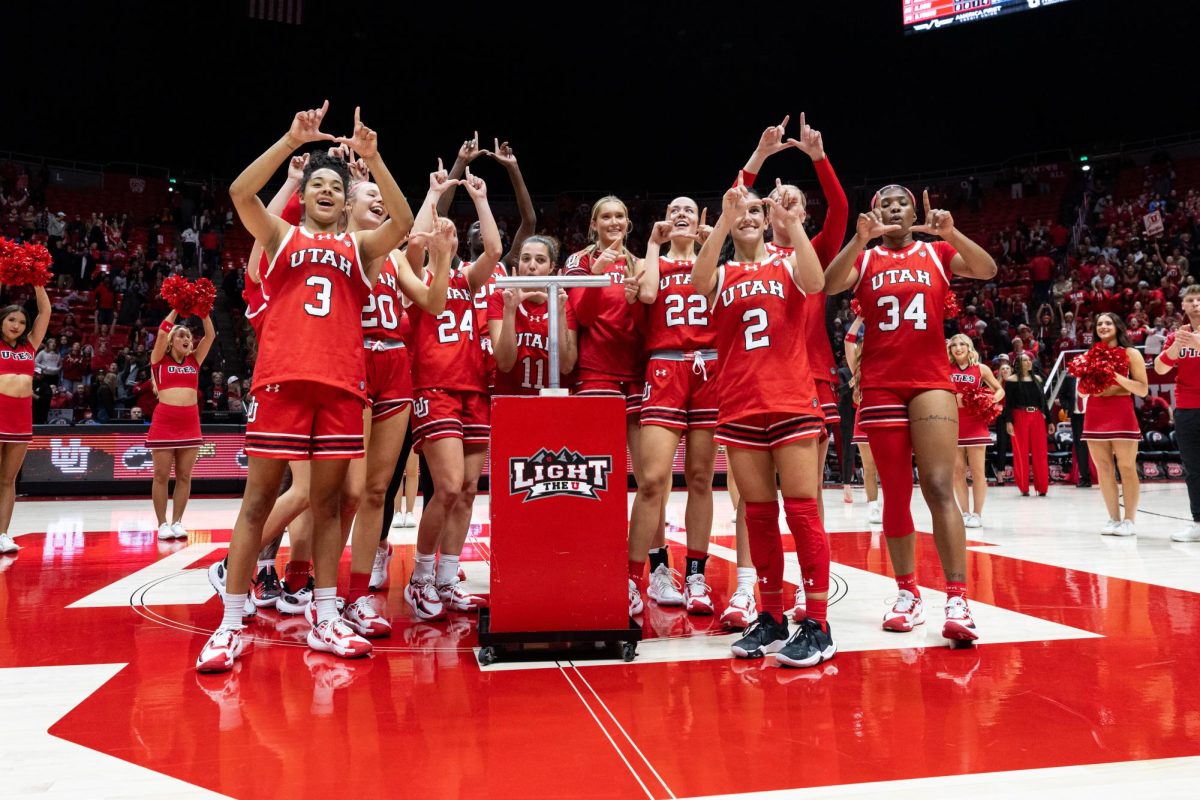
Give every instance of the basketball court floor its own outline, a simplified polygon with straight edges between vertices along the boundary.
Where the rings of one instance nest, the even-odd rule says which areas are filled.
[[[557,661],[478,665],[473,615],[425,625],[411,621],[400,590],[411,568],[415,529],[395,529],[391,590],[383,597],[395,629],[368,660],[344,661],[304,647],[305,620],[264,611],[250,629],[256,643],[231,674],[201,676],[193,671],[195,656],[222,613],[204,569],[225,552],[238,499],[195,500],[188,511],[189,541],[157,543],[148,500],[19,501],[13,523],[20,556],[0,558],[0,797],[44,798],[355,797],[505,798],[884,797],[966,791],[973,797],[1196,797],[1200,777],[1200,544],[1172,544],[1168,535],[1189,523],[1183,483],[1144,485],[1135,539],[1100,536],[1105,517],[1099,491],[1053,486],[1049,498],[1020,498],[1012,487],[990,491],[982,530],[969,530],[971,603],[982,638],[974,648],[950,650],[941,638],[942,581],[931,536],[921,535],[918,576],[929,611],[929,623],[908,634],[886,633],[878,625],[895,592],[880,533],[868,525],[861,489],[852,507],[834,490],[824,495],[834,563],[830,620],[840,651],[831,662],[803,671],[729,657],[730,635],[710,619],[647,603],[642,621],[646,634],[635,661]],[[708,574],[720,609],[735,582],[733,529],[726,494],[720,493]],[[471,589],[487,592],[491,551],[486,499],[480,499],[464,560]],[[683,494],[674,493],[667,513],[672,565],[683,566]],[[928,513],[916,502],[917,526],[929,530]],[[789,593],[798,570],[789,556]]]

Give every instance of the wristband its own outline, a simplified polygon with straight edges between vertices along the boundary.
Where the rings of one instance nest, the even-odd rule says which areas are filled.
[[[847,333],[844,338],[844,342],[850,344],[856,344],[858,340],[858,333]]]
[[[164,320],[159,326],[159,330],[165,333],[170,333],[174,326],[168,321]]]
[[[1173,368],[1178,363],[1176,359],[1171,358],[1166,351],[1161,352],[1157,359],[1169,368]]]

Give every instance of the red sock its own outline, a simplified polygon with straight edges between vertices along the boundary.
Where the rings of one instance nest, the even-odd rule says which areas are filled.
[[[824,629],[827,618],[828,599],[816,599],[806,598],[806,603],[805,616],[821,624]]]
[[[290,561],[285,565],[284,584],[286,589],[290,592],[295,592],[305,587],[308,580],[312,573],[312,565],[311,561]]]
[[[829,588],[830,554],[827,534],[820,519],[816,499],[785,498],[783,502],[785,517],[795,543],[797,558],[801,567],[803,587],[806,593],[827,593]]]
[[[883,506],[883,533],[891,539],[911,535],[915,529],[910,510],[913,491],[912,458],[913,449],[908,427],[871,427],[866,430],[872,452],[883,454],[876,462],[880,486],[886,501]]]
[[[903,575],[897,575],[896,578],[898,589],[908,591],[918,598],[921,597],[919,588],[916,583],[915,572]]]
[[[967,584],[964,582],[956,582],[948,581],[946,585],[946,592],[948,599],[954,597],[959,597],[965,601],[967,593]]]
[[[777,501],[765,502],[748,502],[744,502],[747,530],[752,559],[758,575],[761,604],[763,610],[772,614],[778,620],[783,620],[783,579],[784,563],[778,516],[779,510]]]
[[[347,603],[351,604],[361,597],[369,594],[370,572],[364,573],[359,573],[351,572],[350,577],[349,589],[347,597]]]
[[[636,561],[630,558],[628,561],[628,577],[633,580],[639,592],[643,592],[645,587],[645,580],[644,576],[645,568],[645,561]]]

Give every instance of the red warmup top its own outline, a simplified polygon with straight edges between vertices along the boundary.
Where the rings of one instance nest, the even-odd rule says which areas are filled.
[[[810,240],[823,269],[827,267],[841,250],[845,237],[849,214],[848,199],[827,157],[813,163],[821,188],[829,206],[821,230]],[[826,323],[826,294],[821,292],[808,295],[805,304],[805,336],[808,346],[809,359],[814,379],[837,384],[837,368]],[[794,252],[794,248],[778,246],[768,241],[768,253],[789,256]],[[743,172],[745,186],[752,186],[758,174]]]
[[[809,366],[806,342],[801,332],[806,294],[795,285],[789,264],[779,257],[763,263],[728,262],[718,269],[714,317],[716,321],[718,358],[721,365],[719,412],[719,423],[723,424],[757,414],[804,415],[824,419]]]
[[[363,306],[373,287],[364,270],[354,233],[312,233],[299,226],[290,229],[261,279],[271,310],[262,323],[252,391],[258,392],[265,385],[297,380],[329,385],[365,398],[365,360],[362,347],[361,318]]]
[[[151,367],[153,377],[159,392],[169,389],[180,388],[198,390],[199,364],[194,355],[188,354],[181,363],[176,361],[168,354]]]
[[[659,259],[659,287],[656,299],[649,307],[647,324],[646,351],[712,349],[716,347],[717,333],[715,322],[706,297],[696,292],[693,288],[691,274],[695,262],[676,260],[663,255]]]
[[[1175,403],[1176,409],[1193,409],[1200,408],[1200,350],[1182,347],[1174,369],[1176,374]],[[1164,346],[1164,351],[1173,346],[1176,336],[1174,331],[1168,337]]]
[[[639,327],[644,317],[643,303],[626,303],[623,285],[626,275],[626,260],[622,255],[606,271],[613,284],[608,288],[569,289],[568,293],[580,328],[577,376],[579,381],[593,380],[641,383],[644,379],[644,356]],[[590,254],[575,254],[568,258],[564,274],[574,276],[592,276],[591,266],[594,256]]]
[[[481,349],[476,339],[477,329],[473,297],[466,274],[459,268],[451,272],[447,286],[445,310],[434,317],[414,304],[408,308],[412,328],[411,338],[413,349],[420,356],[412,358],[413,389],[439,389],[466,392],[485,392],[486,388]],[[424,279],[428,283],[432,283],[432,273],[427,272]]]
[[[361,321],[363,337],[379,340],[402,341],[400,326],[400,321],[404,312],[403,297],[398,288],[397,268],[394,254],[390,254],[383,264],[375,285],[362,310]]]
[[[957,251],[945,241],[915,242],[900,250],[878,246],[861,253],[856,261],[859,277],[854,289],[869,335],[865,339],[861,362],[861,385],[863,389],[881,387],[904,387],[952,389],[943,328],[945,301],[949,288],[947,268]]]
[[[0,375],[10,374],[25,375],[32,378],[35,370],[35,348],[29,343],[16,347],[12,347],[0,339]]]
[[[517,348],[515,364],[509,372],[497,371],[494,395],[537,395],[540,389],[548,387],[549,353],[549,331],[548,302],[537,303],[527,300],[517,307],[515,318],[515,331]],[[488,320],[502,321],[504,314],[504,298],[502,292],[495,292],[488,299]],[[577,322],[572,308],[568,302],[566,309],[566,327],[571,330],[577,330]],[[560,378],[560,386],[566,383],[565,379]]]

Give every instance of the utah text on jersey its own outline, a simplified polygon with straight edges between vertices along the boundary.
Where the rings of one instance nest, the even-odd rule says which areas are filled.
[[[918,283],[932,287],[931,274],[927,271],[892,268],[892,269],[883,270],[871,276],[871,283],[872,289],[878,290],[887,285],[894,285],[904,283]]]
[[[311,247],[297,250],[290,255],[289,264],[290,268],[297,268],[307,264],[326,265],[336,268],[348,276],[352,276],[354,269],[354,263],[345,256],[335,252],[327,247]],[[353,247],[353,243],[347,240],[341,243],[346,247]]]
[[[721,303],[726,307],[732,304],[736,299],[759,295],[772,295],[782,298],[786,298],[783,282],[775,280],[752,280],[738,283],[731,287],[723,290],[720,297]]]

